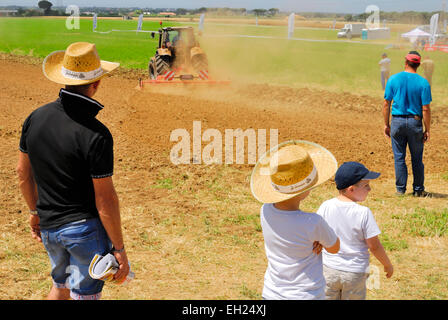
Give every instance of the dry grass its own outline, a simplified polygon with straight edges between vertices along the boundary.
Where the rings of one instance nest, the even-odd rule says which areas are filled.
[[[110,79],[105,81],[107,88],[99,93],[99,101],[106,101],[107,106],[100,116],[110,128],[116,140],[116,168],[114,180],[121,203],[125,241],[136,278],[127,288],[107,284],[102,296],[106,299],[259,299],[262,290],[266,261],[259,219],[260,204],[251,197],[249,186],[251,166],[212,165],[173,166],[168,160],[169,147],[163,146],[162,138],[152,135],[153,131],[167,125],[156,117],[166,116],[166,110],[161,110],[165,97],[148,97],[148,105],[128,104],[125,95],[107,96],[109,92],[131,85],[124,80]],[[436,123],[433,127],[434,139],[425,154],[429,169],[425,184],[428,191],[438,193],[436,198],[395,197],[391,155],[385,159],[379,156],[381,150],[373,149],[375,153],[360,143],[354,146],[366,153],[357,155],[382,171],[382,177],[372,183],[373,190],[364,204],[371,208],[382,231],[381,239],[395,267],[393,279],[386,279],[380,267],[380,289],[368,290],[368,299],[446,299],[448,290],[446,214],[448,190],[448,173],[446,169],[446,152],[437,144],[446,132],[445,123]],[[43,81],[39,67],[24,65],[5,77],[4,84],[10,78],[21,77],[23,86],[19,88],[12,85],[0,91],[0,95],[8,104],[0,106],[0,150],[2,157],[0,164],[0,214],[3,218],[0,224],[0,299],[43,299],[51,286],[49,261],[43,246],[31,239],[24,202],[18,191],[14,168],[17,160],[17,147],[20,134],[20,124],[34,107],[51,100],[58,87]],[[344,129],[348,136],[362,137],[354,123],[366,115],[374,115],[374,110],[366,109],[364,115],[360,110],[344,108],[333,112],[344,112],[344,117],[352,119],[352,127],[321,119],[322,125],[330,130]],[[217,120],[206,113],[210,106],[200,99],[193,101],[179,99],[178,104],[190,102],[181,115],[191,125],[190,119],[201,119],[190,106],[200,109],[202,117],[208,119],[207,125],[219,127],[221,118]],[[301,208],[306,211],[315,211],[323,201],[336,195],[334,184],[329,182],[312,192]],[[321,136],[313,138],[327,139],[326,144],[332,143],[339,162],[353,156],[346,151],[352,148],[344,138],[340,147],[318,126]],[[229,121],[244,105],[229,112],[222,103],[213,102],[212,112],[221,112],[218,116]],[[287,128],[281,131],[281,135],[298,135],[285,116]],[[376,134],[362,127],[362,133],[369,132],[372,145],[376,143]],[[264,114],[276,121],[277,113],[263,109]],[[287,111],[287,101],[280,101],[286,106],[282,113],[296,115],[292,109]],[[311,94],[306,92],[299,97],[305,101]],[[332,94],[332,107],[340,97]],[[300,109],[300,103],[293,101],[295,109]],[[41,83],[43,89],[35,88],[35,83]],[[262,117],[261,110],[251,114]],[[372,257],[371,265],[380,266]]]
[[[141,187],[140,192],[152,192],[155,200],[138,203],[130,203],[129,182],[117,177],[117,189],[123,203],[123,225],[130,258],[136,278],[128,287],[106,286],[103,297],[107,299],[260,299],[266,262],[258,214],[260,205],[251,197],[247,184],[250,168],[210,167],[198,171],[187,168],[167,168],[161,175],[162,180],[173,176],[172,182],[160,184],[156,181],[149,181]],[[410,227],[415,221],[411,217],[414,213],[425,214],[419,208],[423,208],[428,212],[446,212],[446,198],[421,199],[408,196],[401,198],[394,197],[391,179],[373,182],[374,189],[365,204],[371,208],[382,231],[381,239],[395,267],[395,274],[391,280],[380,274],[380,289],[368,290],[368,299],[447,299],[448,272],[444,266],[447,258],[448,243],[446,234],[423,236],[410,232]],[[27,225],[22,214],[16,213],[13,220],[2,226],[0,261],[1,278],[0,295],[1,299],[39,299],[45,296],[51,284],[49,277],[50,266],[43,248],[29,238]],[[319,189],[315,190],[303,204],[303,210],[315,211],[321,202],[335,195],[333,183],[329,182]],[[437,176],[429,176],[428,183],[432,190],[447,195],[448,191],[446,184]],[[373,257],[371,263],[383,270]]]

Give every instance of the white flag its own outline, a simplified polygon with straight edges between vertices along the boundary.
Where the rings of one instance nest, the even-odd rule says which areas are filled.
[[[137,31],[141,31],[142,30],[143,18],[143,14],[140,14],[138,24]]]
[[[294,28],[295,14],[293,13],[291,13],[288,20],[288,38],[292,38],[294,33]]]
[[[431,17],[430,22],[430,27],[431,41],[431,45],[433,45],[435,44],[436,36],[438,30],[438,26],[439,14],[435,14]]]
[[[93,31],[95,31],[97,27],[97,14],[95,13],[93,17]]]
[[[199,31],[203,31],[204,29],[204,22],[205,14],[201,14],[199,24]]]

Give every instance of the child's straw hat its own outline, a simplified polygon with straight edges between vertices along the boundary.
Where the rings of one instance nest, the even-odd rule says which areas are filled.
[[[95,44],[84,42],[78,42],[70,44],[65,51],[57,51],[53,52],[46,57],[43,63],[43,73],[48,79],[54,82],[65,85],[84,85],[95,82],[118,67],[120,63],[111,62],[100,60]]]
[[[252,173],[251,180],[251,189],[252,193],[256,199],[263,203],[275,203],[287,200],[312,189],[320,185],[330,179],[335,173],[337,169],[337,162],[334,156],[325,148],[317,144],[306,141],[287,141],[273,148],[263,155],[256,165]]]

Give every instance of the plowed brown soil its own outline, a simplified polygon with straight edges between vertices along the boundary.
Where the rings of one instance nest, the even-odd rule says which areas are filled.
[[[393,161],[390,142],[383,136],[382,99],[345,93],[338,94],[301,88],[278,87],[270,85],[234,84],[225,88],[201,90],[179,89],[151,89],[142,91],[136,90],[138,76],[123,70],[104,80],[95,98],[106,106],[97,117],[108,126],[114,137],[115,159],[115,183],[122,203],[126,238],[130,245],[131,258],[137,261],[141,279],[148,279],[148,285],[153,295],[141,297],[135,290],[124,293],[123,298],[235,298],[242,297],[231,292],[247,289],[243,282],[243,288],[227,287],[221,276],[220,264],[211,261],[208,269],[201,273],[202,267],[186,264],[181,271],[177,270],[178,260],[171,260],[172,266],[165,266],[160,259],[169,259],[173,247],[178,248],[182,241],[192,244],[184,249],[195,256],[194,241],[188,237],[188,231],[177,229],[175,238],[184,237],[176,243],[168,233],[156,235],[139,231],[161,228],[160,223],[169,219],[167,212],[181,212],[194,221],[208,208],[206,203],[201,201],[200,194],[208,194],[208,188],[213,188],[213,194],[218,200],[232,197],[232,190],[250,194],[248,180],[252,165],[230,165],[231,171],[224,171],[223,166],[192,165],[176,167],[170,162],[169,153],[175,143],[170,141],[170,134],[174,129],[183,128],[192,134],[193,121],[201,121],[203,131],[209,128],[217,129],[224,135],[225,129],[278,129],[280,142],[291,139],[309,140],[321,144],[334,153],[339,163],[346,161],[360,161],[373,170],[380,171],[386,179],[393,177]],[[15,170],[21,126],[28,114],[38,107],[57,98],[60,86],[47,80],[42,73],[39,62],[3,55],[0,61],[0,194],[1,229],[4,234],[23,236],[23,250],[29,254],[42,249],[39,244],[31,241],[23,212],[27,209],[18,190]],[[440,173],[448,171],[448,110],[434,105],[431,141],[426,145],[424,159],[426,173]],[[259,290],[265,265],[262,238],[258,233],[257,251],[254,280],[247,279],[247,287]],[[20,298],[34,296],[25,286],[18,286],[15,277],[3,278],[2,288],[15,287],[15,294],[0,292],[0,298]],[[160,181],[169,178],[168,174],[176,174],[172,181],[186,186],[181,193],[173,195],[169,187],[159,187]],[[218,178],[228,181],[233,189],[219,190],[212,184]],[[218,288],[208,290],[207,283],[199,284],[193,280],[201,275]],[[180,289],[172,284],[177,282],[174,275],[190,284]],[[9,251],[4,247],[0,252],[0,262],[8,257]],[[1,274],[10,273],[13,266],[3,264]],[[152,261],[152,267],[145,267],[145,260],[140,253]],[[39,288],[37,298],[41,298],[46,289]],[[33,280],[42,281],[49,278],[47,274]],[[244,238],[245,229],[237,225],[239,231]],[[213,214],[204,218],[213,221]],[[147,245],[148,252],[143,249],[142,243]],[[174,222],[171,228],[181,227]],[[165,289],[163,280],[170,284]]]

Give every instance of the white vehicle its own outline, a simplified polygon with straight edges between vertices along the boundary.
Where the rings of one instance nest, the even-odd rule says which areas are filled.
[[[362,33],[362,29],[365,29],[367,25],[363,24],[345,24],[344,28],[342,28],[338,33],[337,35],[339,39],[340,38],[346,37],[346,38],[350,39],[353,37],[361,37]]]

